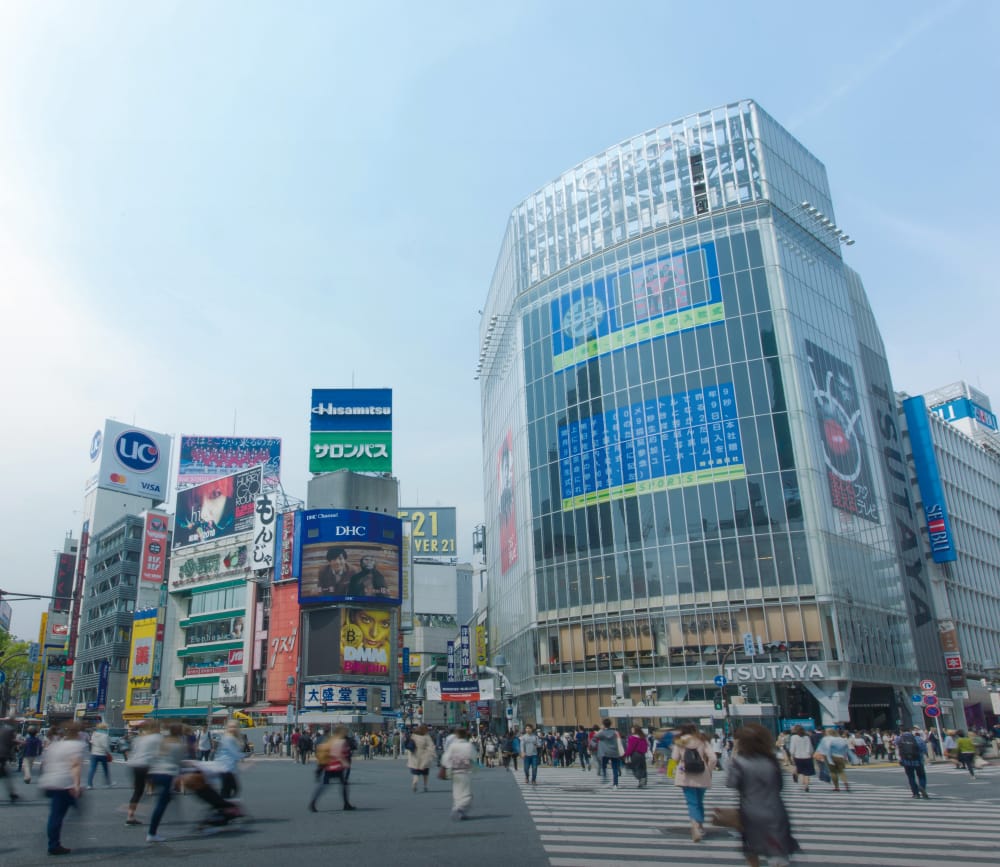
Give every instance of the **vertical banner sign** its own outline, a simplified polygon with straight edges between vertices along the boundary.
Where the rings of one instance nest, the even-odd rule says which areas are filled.
[[[402,669],[404,676],[408,676],[410,673],[410,648],[405,646],[404,645],[402,653]]]
[[[266,491],[256,495],[255,501],[254,524],[254,539],[251,557],[251,568],[255,570],[272,568],[274,564],[275,548],[275,527],[277,514],[274,496]]]
[[[482,624],[476,625],[476,662],[477,666],[487,666],[486,634],[486,627]]]
[[[295,534],[295,525],[297,512],[287,512],[277,516],[280,527],[281,548],[280,555],[281,559],[280,566],[280,581],[292,580],[294,578],[292,566]]]
[[[73,586],[73,570],[75,559],[73,554],[58,554],[52,596],[53,594],[52,608],[53,612],[69,612]]]
[[[106,707],[107,697],[108,682],[110,670],[110,661],[106,659],[101,661],[99,672],[99,679],[97,695],[97,707],[100,709]]]
[[[460,663],[463,676],[468,674],[471,668],[470,637],[470,631],[468,625],[462,625],[460,634],[461,638],[461,661]]]
[[[499,535],[501,568],[501,573],[506,574],[517,560],[518,554],[516,520],[514,494],[514,480],[512,431],[508,430],[498,455],[499,518],[500,531]]]
[[[166,557],[168,533],[168,516],[158,512],[147,512],[145,520],[140,570],[140,583],[158,586],[163,583],[165,576]]]
[[[455,647],[454,641],[447,641],[447,678],[450,682],[456,680],[456,670]]]
[[[935,453],[925,400],[921,395],[903,400],[903,407],[909,432],[915,470],[924,510],[930,548],[933,560],[938,563],[956,561],[957,555],[953,542],[943,488]]]

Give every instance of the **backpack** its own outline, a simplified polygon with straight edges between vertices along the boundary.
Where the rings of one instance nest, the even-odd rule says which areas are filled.
[[[897,740],[897,749],[900,759],[907,760],[918,760],[920,756],[919,746],[916,739],[912,733],[903,733]]]
[[[331,752],[331,738],[327,737],[316,746],[316,761],[321,766],[325,766],[330,762]]]
[[[407,737],[403,747],[408,751],[413,752],[416,750],[416,746],[415,742],[412,737]]]
[[[705,763],[699,751],[695,748],[687,747],[684,751],[682,759],[683,770],[685,774],[697,774],[705,771]]]

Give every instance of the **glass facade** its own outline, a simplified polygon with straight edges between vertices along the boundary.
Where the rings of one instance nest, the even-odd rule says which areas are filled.
[[[889,375],[860,283],[842,261],[823,166],[753,102],[740,102],[650,131],[582,163],[519,205],[510,219],[483,316],[480,358],[489,575],[490,647],[506,657],[523,721],[549,725],[592,724],[618,688],[624,699],[710,700],[720,671],[741,684],[747,701],[775,704],[782,715],[894,725],[903,711],[901,696],[916,680],[914,631],[925,626],[907,587],[884,444],[879,440],[878,377]]]

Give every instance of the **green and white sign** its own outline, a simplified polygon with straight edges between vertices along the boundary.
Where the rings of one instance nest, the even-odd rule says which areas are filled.
[[[310,451],[309,472],[324,473],[345,470],[360,472],[377,472],[392,473],[392,431],[360,432],[356,431],[326,431],[310,433]]]

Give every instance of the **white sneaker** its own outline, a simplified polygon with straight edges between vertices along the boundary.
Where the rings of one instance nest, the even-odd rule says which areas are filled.
[[[157,834],[146,834],[146,843],[159,842],[166,842],[166,838]]]

